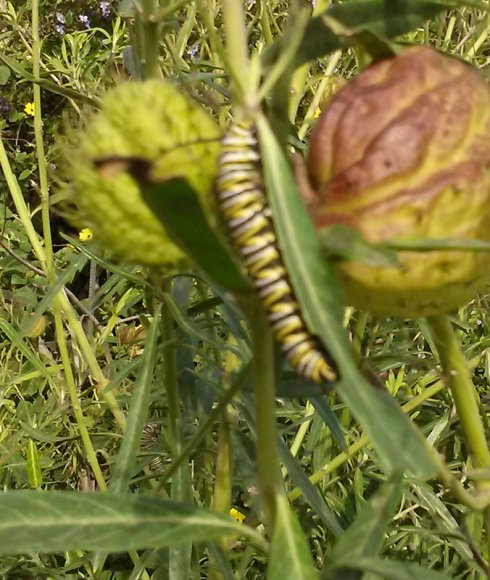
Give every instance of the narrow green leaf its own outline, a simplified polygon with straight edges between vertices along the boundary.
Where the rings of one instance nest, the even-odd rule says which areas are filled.
[[[229,517],[200,508],[195,508],[169,501],[126,494],[66,492],[21,491],[8,491],[0,495],[0,554],[17,554],[31,552],[41,552],[45,553],[78,550],[113,552],[122,552],[134,549],[154,548],[174,545],[184,542],[196,542],[209,541],[228,536],[245,536],[264,548],[264,542],[257,532],[245,525],[237,523]]]
[[[139,184],[144,198],[152,210],[162,223],[174,242],[178,244],[202,270],[208,274],[212,279],[223,287],[234,291],[245,292],[250,291],[250,284],[242,275],[238,266],[228,249],[226,243],[219,238],[217,232],[211,228],[195,192],[185,178],[176,178],[161,182],[153,182],[149,173],[150,168],[144,166],[142,174],[141,167],[145,160],[136,160],[128,159],[129,166],[128,170]]]
[[[429,569],[412,562],[402,562],[377,558],[352,558],[350,564],[350,568],[355,570],[362,571],[362,573],[371,573],[376,575],[376,577],[392,580],[451,580],[451,576],[447,575],[443,572]],[[324,576],[324,578],[331,578],[335,580],[345,580],[346,576],[346,571],[338,571],[336,574]]]
[[[57,84],[52,81],[42,78],[37,78],[20,64],[18,61],[9,57],[4,53],[0,51],[0,60],[4,62],[7,66],[24,79],[30,82],[34,83],[51,92],[74,100],[81,103],[87,104],[93,107],[100,108],[100,100],[95,97],[90,97],[87,95],[83,95],[76,90],[69,87],[64,87]]]
[[[166,293],[164,296],[166,303],[168,306],[176,323],[190,336],[198,339],[210,345],[219,350],[228,350],[239,357],[240,353],[232,346],[226,345],[214,340],[211,334],[204,331],[187,316],[184,313],[175,302],[171,295]]]
[[[54,435],[49,432],[45,425],[41,426],[40,428],[36,428],[24,421],[19,421],[23,431],[33,439],[34,441],[46,443],[55,444],[59,442],[73,440],[77,438],[76,435],[69,436],[63,437],[58,437]]]
[[[397,265],[397,257],[395,252],[369,243],[363,237],[358,231],[341,224],[336,224],[320,230],[319,235],[325,250],[327,256],[336,259],[361,262],[368,265],[379,266],[390,266],[392,267]]]
[[[314,511],[323,522],[327,528],[331,532],[336,536],[342,535],[343,529],[335,515],[328,506],[317,487],[312,484],[307,476],[298,460],[294,457],[284,441],[280,437],[279,442],[279,450],[281,461],[287,469],[288,473],[295,485],[301,489],[303,497],[306,499]]]
[[[402,488],[402,480],[400,476],[396,476],[383,484],[371,499],[363,507],[353,523],[342,535],[329,556],[328,567],[349,567],[352,562],[364,557],[372,556],[379,553],[382,547],[386,530],[391,521],[400,500]]]
[[[313,580],[318,577],[306,539],[296,517],[285,498],[280,496],[277,501],[276,521],[272,540],[267,573],[267,580],[283,580],[289,578],[296,580]]]
[[[30,486],[36,488],[40,488],[42,484],[42,477],[37,446],[35,441],[29,438],[27,449],[27,465],[28,479]]]
[[[45,367],[36,354],[31,350],[31,346],[27,344],[22,335],[6,320],[0,317],[0,332],[3,332],[11,343],[13,347],[18,349],[20,352],[33,367],[35,369],[45,378],[49,381],[51,380],[51,374],[56,374],[59,370]]]
[[[6,85],[10,78],[10,69],[7,67],[2,65],[1,67],[0,65],[0,85]]]
[[[337,385],[339,392],[368,435],[388,472],[407,471],[421,478],[433,475],[436,471],[426,442],[389,393],[370,384],[359,370],[353,356],[353,351],[342,324],[341,291],[329,265],[325,259],[322,245],[314,229],[294,182],[289,165],[265,119],[259,118],[258,125],[265,180],[278,237],[285,263],[304,315],[311,331],[319,336],[337,363],[341,380]]]
[[[156,347],[159,334],[160,314],[161,307],[157,307],[146,338],[142,364],[138,372],[131,399],[126,428],[120,449],[115,462],[114,471],[110,484],[111,492],[120,493],[127,491],[135,470],[137,461],[137,455],[140,447],[141,437],[145,424],[149,408],[153,375],[156,358]]]
[[[320,397],[316,396],[314,397],[310,397],[310,402],[314,407],[319,417],[321,418],[332,434],[342,451],[347,451],[348,448],[344,436],[339,420],[329,405],[328,400],[326,396]]]
[[[459,251],[463,250],[480,251],[486,252],[490,251],[490,243],[482,240],[476,240],[451,238],[431,239],[416,238],[408,240],[399,240],[395,239],[384,242],[377,247],[398,251],[413,251],[426,252],[438,250],[450,250]]]
[[[410,490],[413,495],[413,500],[430,514],[432,520],[440,533],[447,535],[448,542],[451,544],[453,549],[466,561],[469,566],[474,568],[481,572],[466,539],[462,536],[461,532],[460,525],[447,506],[435,492],[426,485],[417,483],[412,483]]]
[[[49,287],[43,294],[42,298],[38,304],[32,314],[22,326],[22,337],[25,338],[29,333],[33,326],[33,321],[43,315],[46,310],[52,307],[53,301],[56,294],[67,284],[71,282],[77,272],[81,271],[88,261],[86,256],[79,254],[81,255],[74,256],[72,261],[64,269],[56,279],[52,286]]]
[[[417,28],[427,21],[443,11],[455,7],[454,2],[423,0],[361,0],[356,2],[337,4],[328,9],[325,13],[329,18],[324,18],[323,14],[311,19],[305,30],[302,42],[296,56],[295,62],[296,68],[309,61],[326,55],[349,44],[346,32],[350,36],[351,46],[357,42],[356,35],[367,32],[373,35],[388,38],[393,38]],[[285,48],[283,39],[279,39],[266,50],[263,57],[264,68],[268,69],[279,59]],[[344,32],[338,36],[332,29],[332,22],[337,22]]]

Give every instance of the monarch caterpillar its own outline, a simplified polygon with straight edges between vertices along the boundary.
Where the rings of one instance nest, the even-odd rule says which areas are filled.
[[[157,443],[160,433],[160,429],[157,423],[148,423],[143,430],[141,437],[140,450],[150,452]],[[162,457],[156,455],[148,464],[149,469],[153,472],[162,472],[164,468],[164,463]]]
[[[244,266],[256,289],[265,309],[275,337],[281,346],[290,365],[306,379],[317,382],[332,382],[338,379],[336,367],[318,338],[311,334],[303,317],[279,250],[271,211],[268,205],[263,183],[262,170],[255,128],[251,122],[241,121],[232,125],[222,140],[222,148],[218,163],[218,172],[215,186],[217,198],[232,242],[243,260]]]

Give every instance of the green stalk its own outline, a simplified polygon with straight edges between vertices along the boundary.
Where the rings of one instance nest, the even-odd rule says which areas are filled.
[[[53,261],[53,254],[51,230],[49,206],[49,192],[47,172],[47,164],[45,155],[42,126],[41,107],[41,89],[38,83],[33,83],[34,105],[34,126],[36,151],[40,183],[41,208],[43,231],[44,245],[47,264],[47,272],[48,278],[53,284],[55,275]],[[38,0],[32,0],[32,33],[33,37],[32,48],[32,54],[33,74],[35,78],[40,78],[41,45],[39,35],[39,4]]]
[[[490,454],[480,414],[478,395],[472,380],[470,369],[462,352],[450,321],[446,316],[435,316],[427,319],[440,361],[445,378],[446,383],[451,390],[460,421],[462,430],[475,467],[480,468],[490,467]]]
[[[331,54],[328,63],[327,67],[317,88],[314,94],[311,102],[309,106],[303,122],[298,131],[298,137],[303,140],[306,136],[310,127],[309,121],[315,118],[316,111],[320,106],[322,99],[335,70],[338,65],[342,55],[342,51],[338,50]]]
[[[165,387],[167,396],[169,428],[169,438],[171,446],[172,458],[175,462],[182,453],[183,444],[182,421],[179,396],[176,350],[176,336],[172,311],[165,300],[162,307],[162,335],[163,343],[162,347],[163,361],[163,383]],[[169,549],[169,576],[177,578],[187,578],[190,571],[191,544],[182,544]],[[192,492],[188,462],[184,462],[173,476],[171,484],[171,500],[192,504]],[[171,295],[172,285],[172,278],[165,278],[162,285],[163,295]]]
[[[276,419],[275,390],[274,363],[274,342],[266,315],[261,305],[254,300],[254,304],[241,304],[249,319],[253,345],[254,384],[256,416],[256,443],[259,485],[267,530],[271,535],[274,528],[276,516],[276,498],[285,493],[281,476],[277,445],[278,435]]]
[[[224,48],[218,35],[214,17],[215,13],[214,5],[209,0],[206,2],[203,0],[196,0],[199,15],[208,34],[208,39],[209,43],[208,48],[208,60],[213,63],[218,69],[223,66],[225,59]]]
[[[249,77],[248,38],[245,23],[245,15],[242,0],[223,0],[222,5],[223,19],[226,38],[226,50],[227,68],[233,80],[234,86],[234,105],[241,105],[245,103],[246,97],[249,93]]]
[[[108,489],[98,461],[95,450],[92,444],[86,424],[77,390],[74,376],[72,370],[70,357],[67,346],[63,323],[59,309],[55,307],[54,314],[56,340],[58,345],[63,366],[64,375],[73,411],[82,442],[84,447],[87,459],[100,490],[105,491]]]
[[[85,362],[97,384],[97,394],[102,397],[119,425],[123,432],[126,424],[126,419],[124,414],[120,409],[113,391],[105,391],[104,389],[108,382],[99,364],[78,317],[68,300],[64,292],[60,292],[57,296],[61,308],[70,328],[72,329],[79,346]]]
[[[231,501],[232,469],[232,456],[231,435],[228,415],[225,408],[221,416],[218,431],[217,454],[216,460],[214,497],[213,506],[216,511],[228,513],[230,507]]]
[[[175,459],[180,455],[181,431],[181,424],[179,397],[178,391],[177,366],[175,344],[176,337],[172,313],[165,301],[162,306],[162,331],[163,345],[162,349],[163,353],[163,380],[167,395],[169,418],[169,431],[172,444],[172,458]],[[170,278],[163,281],[163,292],[170,294],[172,282]]]
[[[40,264],[43,271],[47,271],[45,252],[38,235],[33,226],[30,214],[24,198],[17,180],[12,171],[4,145],[3,140],[0,135],[0,165],[13,201],[18,215],[29,241],[35,255]]]
[[[267,0],[261,0],[260,5],[260,19],[262,31],[266,46],[273,42],[273,37],[271,29],[268,8],[268,4],[269,4]]]
[[[79,320],[64,292],[60,291],[57,296],[58,302],[54,301],[54,305],[58,304],[74,333],[85,361],[97,383],[98,392],[102,395],[119,424],[124,431],[125,418],[118,406],[113,393],[104,393],[103,389],[108,382],[99,365]],[[17,180],[12,171],[2,138],[0,137],[0,165],[16,210],[34,253],[44,272],[48,275],[49,269],[48,261],[45,250],[33,225],[28,207]]]
[[[428,323],[440,360],[446,383],[451,390],[464,438],[469,449],[472,465],[481,469],[490,468],[490,453],[480,412],[480,403],[477,391],[472,380],[472,376],[465,357],[461,350],[460,346],[450,321],[447,316],[435,316],[427,319]],[[486,498],[490,495],[490,479],[486,478],[476,482],[476,490]],[[484,514],[484,523],[487,540],[487,548],[490,553],[490,508],[486,507]]]
[[[480,510],[488,503],[485,499],[472,496],[454,476],[436,452],[434,452],[434,459],[438,469],[439,476],[444,483],[453,493],[460,502],[471,509]],[[315,485],[329,476],[333,473],[349,460],[364,447],[370,446],[369,438],[364,434],[354,443],[348,447],[347,451],[339,454],[326,465],[315,472],[309,478],[310,482]],[[416,396],[407,403],[401,407],[407,415],[418,408],[426,401],[432,398],[446,386],[443,380],[438,380],[431,386],[424,388],[423,392]],[[301,488],[295,488],[288,493],[288,497],[291,502],[303,496]],[[469,360],[469,367],[474,368],[479,364],[482,354]]]
[[[228,514],[230,509],[231,500],[233,469],[232,465],[233,459],[233,455],[231,433],[227,409],[224,409],[220,418],[218,430],[217,452],[215,466],[215,482],[213,494],[213,509],[218,512]],[[210,561],[208,569],[208,580],[223,580],[223,574],[219,572],[218,565],[210,553]],[[228,550],[230,546],[230,541],[226,539],[221,539],[219,544],[224,551]]]
[[[161,77],[161,73],[159,61],[159,43],[161,27],[158,17],[158,3],[154,0],[143,0],[143,30],[144,32],[142,41],[144,48],[144,58],[145,64],[144,79],[157,78]]]

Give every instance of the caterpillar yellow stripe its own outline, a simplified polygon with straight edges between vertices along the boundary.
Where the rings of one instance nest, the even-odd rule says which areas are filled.
[[[271,212],[267,201],[263,182],[262,169],[254,125],[246,121],[234,123],[223,138],[215,187],[217,198],[233,244],[239,254],[266,311],[275,337],[280,344],[290,365],[306,379],[317,382],[335,382],[338,378],[335,364],[319,340],[309,332],[284,265],[278,244]]]

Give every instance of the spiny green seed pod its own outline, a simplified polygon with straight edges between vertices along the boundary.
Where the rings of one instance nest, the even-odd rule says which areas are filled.
[[[490,241],[490,90],[484,80],[469,66],[426,47],[413,47],[398,56],[381,60],[367,68],[336,95],[318,120],[312,135],[307,163],[310,183],[316,199],[311,212],[317,228],[340,223],[358,230],[367,241],[375,243],[388,240],[441,239],[453,238]],[[355,262],[340,262],[338,272],[350,304],[377,313],[413,317],[433,315],[454,309],[472,299],[490,278],[490,252],[438,250],[430,252],[399,252],[399,267],[374,267]]]
[[[169,238],[160,222],[154,215],[142,198],[139,188],[131,177],[123,171],[108,176],[95,167],[96,160],[113,157],[142,157],[154,163],[153,177],[164,180],[183,176],[196,191],[205,210],[209,210],[210,196],[219,148],[219,128],[203,109],[180,93],[168,82],[153,80],[143,82],[126,82],[110,91],[103,100],[101,110],[88,121],[84,131],[71,136],[72,145],[66,155],[68,165],[66,176],[73,190],[74,200],[80,211],[79,221],[93,230],[94,236],[119,256],[129,261],[151,265],[178,266],[185,258],[184,254]]]

